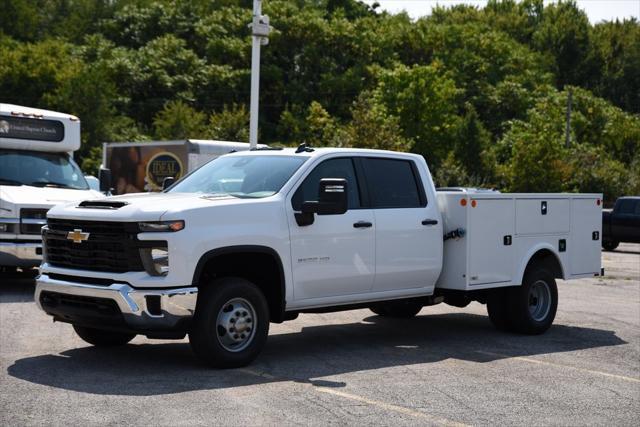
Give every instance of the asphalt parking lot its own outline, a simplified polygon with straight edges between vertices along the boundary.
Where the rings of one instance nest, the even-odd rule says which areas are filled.
[[[554,326],[543,336],[523,336],[500,333],[491,327],[484,306],[474,303],[463,310],[445,305],[424,308],[417,318],[408,320],[385,320],[366,310],[326,314],[301,315],[297,320],[272,327],[266,349],[254,364],[245,369],[218,371],[202,367],[192,355],[187,341],[153,341],[139,336],[127,346],[108,350],[92,348],[75,336],[70,325],[55,323],[37,309],[33,301],[33,279],[26,275],[0,276],[0,425],[49,424],[61,425],[94,424],[174,425],[217,424],[238,426],[260,424],[492,425],[636,425],[640,411],[640,245],[621,245],[616,252],[602,253],[606,277],[559,283],[560,302]]]

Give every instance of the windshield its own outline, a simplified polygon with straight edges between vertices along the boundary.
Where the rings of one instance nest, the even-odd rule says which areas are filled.
[[[54,153],[31,151],[8,150],[2,149],[0,153],[0,185],[24,185],[40,187],[51,187],[84,190],[89,188],[79,168],[66,153]]]
[[[256,198],[267,197],[277,193],[298,168],[304,163],[306,157],[272,156],[222,156],[208,163],[189,175],[169,189],[168,192],[200,193],[210,194],[231,195],[237,197]]]

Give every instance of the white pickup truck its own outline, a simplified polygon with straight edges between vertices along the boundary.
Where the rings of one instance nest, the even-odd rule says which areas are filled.
[[[225,155],[201,167],[161,193],[127,195],[54,207],[48,213],[48,225],[43,228],[45,256],[34,297],[39,306],[56,320],[71,323],[81,338],[96,346],[123,345],[139,333],[150,338],[184,338],[186,333],[198,358],[215,367],[238,367],[252,362],[266,343],[270,323],[295,319],[299,313],[369,308],[380,316],[413,317],[425,306],[444,303],[462,307],[473,301],[487,304],[490,319],[499,329],[539,335],[551,326],[557,310],[556,278],[569,279],[601,275],[601,194],[513,194],[461,191],[436,192],[424,157],[412,154],[358,149],[313,149],[303,145],[296,149],[263,149]]]

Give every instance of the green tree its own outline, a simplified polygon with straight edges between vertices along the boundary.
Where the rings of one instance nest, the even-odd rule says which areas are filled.
[[[460,161],[456,157],[453,151],[451,151],[439,166],[432,167],[431,171],[433,175],[434,183],[437,187],[451,187],[468,186],[472,185],[472,180],[467,173],[466,169]]]
[[[244,105],[233,104],[229,109],[226,105],[220,113],[213,112],[209,118],[209,124],[207,134],[211,139],[221,140],[243,142],[249,142],[249,114]]]
[[[640,114],[640,26],[636,18],[628,20],[611,22],[603,22],[594,26],[591,32],[591,43],[590,60],[593,64],[594,70],[589,76],[586,85],[598,95],[610,100],[616,105],[628,111]]]
[[[533,36],[533,44],[538,50],[549,53],[554,59],[557,69],[557,83],[561,88],[566,84],[579,84],[584,81],[585,66],[590,47],[590,25],[586,13],[578,8],[574,0],[565,1],[561,0],[545,7],[541,21]]]
[[[156,114],[153,121],[154,129],[154,137],[157,139],[165,139],[169,140],[174,139],[203,138],[206,134],[206,114],[197,111],[182,101],[169,101],[161,111]]]
[[[341,138],[341,132],[338,124],[324,108],[319,102],[313,101],[309,106],[306,121],[306,135],[305,142],[317,147],[328,146],[343,146],[345,138]]]
[[[492,178],[492,163],[485,161],[485,153],[489,149],[491,141],[489,132],[484,127],[476,111],[471,104],[466,104],[466,112],[459,125],[453,150],[456,160],[465,167],[466,173],[474,182],[478,183],[486,181]]]
[[[640,153],[640,118],[624,112],[583,89],[571,87],[562,92],[551,90],[539,98],[534,107],[530,109],[525,120],[513,121],[496,149],[504,185],[515,191],[603,191],[607,200],[633,190],[634,175],[638,174],[629,167]],[[566,106],[569,90],[573,91],[573,109],[571,125],[571,140],[569,148],[565,146]]]
[[[387,111],[385,106],[376,102],[371,93],[363,92],[354,103],[351,109],[352,119],[346,127],[345,132],[346,141],[344,145],[353,147],[399,151],[407,152],[411,150],[413,142],[403,136],[400,127],[398,118],[390,115]]]
[[[457,106],[461,93],[450,76],[441,70],[440,64],[436,63],[431,65],[408,67],[400,65],[390,71],[384,71],[380,77],[380,81],[374,92],[376,100],[384,105],[389,114],[398,117],[399,125],[403,132],[403,136],[414,141],[413,151],[423,155],[436,165],[440,163],[453,146],[460,119],[457,114]]]

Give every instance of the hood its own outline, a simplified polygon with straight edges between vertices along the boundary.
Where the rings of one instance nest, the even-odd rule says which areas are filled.
[[[201,194],[187,193],[134,193],[125,195],[103,198],[98,202],[113,203],[113,208],[95,207],[80,207],[78,202],[57,206],[48,212],[48,216],[54,218],[64,218],[82,220],[123,221],[159,221],[167,211],[178,212],[223,203],[233,203],[240,200],[231,196],[206,197]]]
[[[6,211],[16,209],[23,207],[50,207],[61,203],[65,203],[73,201],[97,199],[104,196],[99,192],[92,190],[79,190],[47,187],[17,186],[8,186],[4,185],[0,187],[0,204]]]

